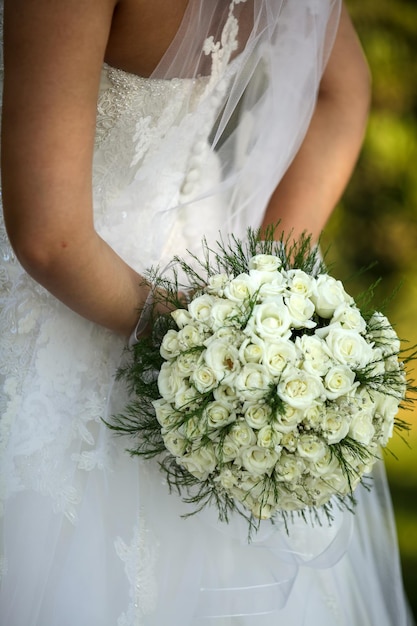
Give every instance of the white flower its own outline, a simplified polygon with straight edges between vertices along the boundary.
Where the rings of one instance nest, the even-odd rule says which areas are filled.
[[[350,415],[349,417],[337,410],[337,407],[329,407],[324,414],[322,424],[323,436],[329,444],[337,443],[346,437],[349,431],[350,423]]]
[[[213,428],[217,429],[222,427],[235,421],[236,419],[236,414],[230,411],[230,407],[226,404],[219,401],[214,401],[207,405],[204,411],[204,414],[207,420],[207,424],[209,428]]]
[[[344,303],[337,307],[333,315],[331,322],[332,325],[339,325],[343,328],[361,333],[365,333],[366,329],[366,323],[359,310],[355,305],[351,305]]]
[[[287,276],[288,288],[292,293],[304,296],[308,299],[316,290],[316,283],[315,278],[301,270],[297,269],[294,269],[287,271]]]
[[[265,349],[266,345],[264,341],[260,339],[256,338],[246,338],[242,343],[239,349],[239,357],[242,364],[251,363],[260,363],[262,359]]]
[[[213,390],[214,399],[233,408],[237,406],[238,402],[236,391],[233,386],[225,385],[221,384]]]
[[[333,491],[324,480],[319,480],[312,476],[308,476],[305,480],[303,486],[303,491],[307,494],[309,506],[319,507],[328,502],[332,495],[333,495]]]
[[[327,475],[332,475],[336,472],[341,471],[337,458],[332,452],[331,448],[327,447],[325,454],[321,458],[316,461],[311,462],[309,466],[309,470],[312,475],[316,477],[320,477],[322,476],[325,480]]]
[[[350,424],[349,431],[350,436],[356,441],[365,445],[370,444],[375,434],[375,429],[373,423],[373,416],[371,412],[365,410],[361,410],[354,415]]]
[[[294,344],[292,341],[284,340],[277,340],[275,341],[266,343],[263,355],[262,362],[271,376],[276,378],[279,377],[284,370],[289,365],[295,365],[297,360],[297,352]]]
[[[161,367],[158,377],[158,389],[161,396],[168,402],[173,402],[176,394],[183,385],[184,384],[184,380],[175,365],[168,362],[164,362]]]
[[[203,323],[207,323],[210,318],[213,305],[219,300],[213,296],[209,294],[204,294],[197,297],[189,303],[188,308],[189,312],[191,316],[195,321]]]
[[[395,331],[387,318],[381,312],[375,312],[368,323],[368,333],[370,337],[381,349],[384,355],[388,355],[397,354],[400,350],[400,342],[396,332]]]
[[[178,431],[169,431],[162,435],[166,449],[174,456],[177,457],[181,457],[184,453],[187,446],[187,442],[186,438],[181,435]]]
[[[282,263],[278,256],[272,255],[263,254],[259,254],[252,257],[249,261],[249,268],[265,272],[276,272],[280,268]]]
[[[218,384],[218,380],[216,374],[213,369],[206,365],[202,364],[195,369],[190,378],[190,382],[194,385],[199,392],[203,394],[213,389]]]
[[[292,293],[291,295],[284,298],[287,307],[291,318],[291,326],[295,328],[313,328],[316,326],[316,322],[311,319],[315,311],[314,303],[307,297],[302,294]]]
[[[290,367],[283,371],[282,377],[277,387],[278,394],[282,400],[294,408],[304,409],[309,407],[317,398],[321,397],[324,391],[322,383],[320,378],[297,368]]]
[[[285,292],[286,286],[286,280],[284,274],[280,272],[275,274],[269,272],[270,280],[263,280],[268,274],[267,272],[259,273],[263,275],[260,278],[262,281],[259,287],[258,295],[261,300],[265,300],[279,296]],[[256,271],[255,270],[251,270],[251,274]]]
[[[171,312],[171,316],[172,316],[179,329],[181,329],[192,321],[192,319],[188,311],[184,309],[178,309]]]
[[[338,306],[345,303],[349,304],[353,304],[353,298],[347,294],[341,282],[326,274],[320,274],[316,280],[316,293],[313,293],[311,297],[316,307],[316,311],[320,317],[327,319],[331,318]]]
[[[242,317],[242,308],[236,304],[237,303],[226,299],[217,299],[216,303],[212,306],[210,321],[211,326],[215,331],[225,326],[240,326],[241,322],[240,321]]]
[[[202,345],[204,339],[204,335],[196,325],[192,324],[187,324],[179,331],[177,336],[178,340],[181,350],[187,350],[194,347]]]
[[[219,474],[215,479],[215,481],[220,483],[220,484],[225,490],[229,490],[236,486],[237,480],[236,476],[231,469],[227,468],[223,468]]]
[[[337,328],[330,328],[329,332],[326,338],[326,342],[335,360],[342,364],[355,368],[364,368],[372,359],[373,352],[372,348],[360,334],[356,332],[336,327]]]
[[[169,403],[162,399],[159,399],[152,402],[155,410],[156,417],[161,427],[167,430],[171,429],[176,423],[178,421],[179,415],[173,408]]]
[[[311,462],[316,462],[323,457],[326,453],[327,447],[323,440],[319,438],[313,434],[302,434],[299,438],[297,446],[297,451],[300,457],[307,459]]]
[[[252,429],[248,425],[245,421],[241,420],[232,425],[230,429],[228,437],[239,447],[246,447],[253,446],[256,442],[256,437]]]
[[[271,382],[271,378],[265,366],[255,363],[248,363],[242,367],[235,379],[235,386],[239,396],[242,400],[252,401],[261,399],[265,394]]]
[[[292,453],[296,451],[297,447],[298,436],[298,432],[296,431],[289,431],[291,432],[284,433],[281,440],[281,444],[287,451]]]
[[[352,391],[359,383],[355,383],[355,373],[346,365],[336,365],[331,367],[324,379],[324,383],[325,393],[328,399],[333,400],[341,396],[346,395]]]
[[[303,359],[302,368],[311,374],[322,376],[326,374],[332,363],[331,354],[327,345],[319,336],[313,335],[306,335],[304,333],[301,337],[297,337],[294,343],[301,354]]]
[[[228,434],[221,443],[216,446],[217,456],[221,462],[225,463],[231,461],[235,460],[239,455],[241,445],[232,438]]]
[[[179,464],[181,465],[194,476],[200,480],[205,480],[208,476],[211,473],[215,470],[217,462],[212,445],[208,444],[209,445],[202,446],[188,454],[178,459]]]
[[[187,381],[184,380],[181,386],[175,394],[174,400],[174,404],[175,408],[179,410],[183,410],[187,408],[191,408],[195,407],[195,401],[198,399],[199,395],[198,391],[193,387],[189,385]]]
[[[188,440],[200,440],[203,435],[207,434],[207,426],[205,420],[195,416],[186,420],[179,430]]]
[[[203,357],[206,363],[213,371],[218,381],[227,384],[234,376],[238,372],[240,368],[239,354],[238,350],[225,339],[216,339],[209,343],[203,355]]]
[[[288,309],[282,299],[282,298],[256,305],[248,322],[245,330],[248,334],[253,333],[265,339],[272,340],[288,336],[291,322],[291,318]]]
[[[178,340],[178,331],[172,329],[168,330],[163,339],[160,348],[160,353],[162,357],[167,360],[175,357],[179,355],[180,351],[180,346]]]
[[[323,412],[324,406],[320,403],[314,403],[303,411],[303,423],[308,427],[314,430],[318,430],[321,424],[323,417]]]
[[[241,458],[243,465],[248,472],[255,475],[259,475],[270,472],[275,465],[278,459],[278,454],[274,449],[256,446],[252,446],[241,451]]]
[[[275,416],[274,424],[274,428],[278,431],[282,433],[289,433],[294,430],[297,425],[302,422],[304,415],[302,411],[287,404],[284,412],[278,412]]]
[[[240,274],[227,283],[224,289],[224,296],[234,302],[242,302],[251,298],[257,289],[257,284],[253,277],[247,274]]]
[[[303,473],[305,469],[305,464],[303,460],[291,454],[283,452],[280,457],[275,470],[277,476],[280,480],[291,483],[295,483],[300,477]]]
[[[217,274],[210,277],[207,282],[207,288],[208,293],[220,296],[224,296],[224,289],[229,280],[229,276],[225,274]]]
[[[269,504],[261,502],[257,502],[250,508],[251,512],[254,517],[261,520],[265,520],[270,519],[274,511],[273,507]]]
[[[260,429],[268,424],[271,414],[271,410],[269,406],[265,404],[255,403],[253,404],[249,403],[245,403],[244,407],[244,413],[245,419],[247,423],[251,428]]]
[[[195,351],[191,350],[179,354],[175,362],[177,368],[180,374],[185,377],[189,377],[195,370],[201,360],[201,354],[199,351]]]
[[[282,438],[282,433],[276,430],[270,425],[265,425],[258,431],[257,436],[257,445],[260,447],[269,447],[274,448],[276,452],[280,451],[279,444]]]

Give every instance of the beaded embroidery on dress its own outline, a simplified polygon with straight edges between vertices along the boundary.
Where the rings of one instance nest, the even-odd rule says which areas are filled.
[[[397,588],[385,597],[378,585],[381,571],[396,571],[395,545],[379,550],[379,560],[375,559],[367,519],[377,517],[381,507],[362,495],[364,514],[353,517],[340,513],[331,529],[295,523],[289,538],[283,528],[264,523],[252,545],[247,543],[246,528],[237,518],[222,526],[208,513],[182,519],[188,508],[164,484],[155,462],[139,461],[125,453],[125,442],[114,437],[101,421],[124,405],[127,394],[113,376],[123,356],[124,340],[74,314],[29,277],[17,262],[0,218],[0,490],[2,534],[0,548],[0,623],[16,626],[276,626],[284,622],[298,626],[315,623],[324,626],[362,624],[389,626],[406,624],[401,594]],[[318,85],[334,37],[339,0],[240,0],[222,1],[192,0],[174,42],[151,78],[145,79],[104,64],[98,97],[93,177],[95,227],[101,236],[139,273],[156,262],[163,266],[174,254],[199,253],[202,235],[212,244],[222,232],[244,236],[247,226],[258,226],[270,194],[286,170],[302,141],[314,108]],[[376,602],[365,608],[360,572],[366,572]],[[389,513],[384,540],[394,537]],[[385,490],[378,494],[389,512]],[[345,590],[346,577],[353,581]]]

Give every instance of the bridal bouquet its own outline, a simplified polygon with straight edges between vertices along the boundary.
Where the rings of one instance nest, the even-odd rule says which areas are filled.
[[[177,488],[186,501],[195,504],[197,511],[213,501],[218,507],[220,519],[227,520],[229,512],[236,509],[251,520],[265,519],[290,512],[323,509],[328,512],[336,500],[349,507],[353,503],[352,492],[377,460],[379,447],[387,444],[395,425],[406,426],[396,416],[408,388],[398,337],[383,313],[361,310],[339,281],[329,275],[307,236],[294,246],[268,238],[260,243],[255,232],[249,231],[246,245],[234,238],[220,243],[218,253],[205,248],[205,258],[191,265],[180,259],[174,261],[192,290],[187,305],[177,299],[182,287],[175,272],[172,279],[155,272],[151,275],[156,301],[174,310],[153,315],[151,335],[141,337],[131,351],[131,359],[119,374],[128,381],[133,398],[125,413],[114,418],[111,427],[136,439],[130,452],[148,457],[157,456],[171,488]]]

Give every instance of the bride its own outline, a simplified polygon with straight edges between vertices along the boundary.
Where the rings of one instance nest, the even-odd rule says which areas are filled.
[[[243,237],[247,228],[276,223],[295,236],[306,230],[317,237],[345,187],[361,145],[369,101],[368,70],[347,13],[337,0],[4,0],[4,87],[2,140],[2,185],[4,221],[0,223],[0,317],[1,345],[0,394],[1,500],[0,623],[9,626],[246,626],[311,625],[400,626],[408,624],[390,504],[382,467],[378,468],[371,493],[359,490],[356,514],[337,512],[332,526],[293,521],[288,532],[265,521],[251,544],[237,518],[221,525],[210,510],[184,520],[185,504],[166,487],[156,465],[128,456],[124,440],[115,438],[102,422],[126,403],[125,391],[113,378],[148,292],[141,275],[153,264],[163,265],[175,254],[198,253],[202,236],[213,242],[221,232]]]

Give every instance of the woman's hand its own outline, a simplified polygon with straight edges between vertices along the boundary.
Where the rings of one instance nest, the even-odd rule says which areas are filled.
[[[21,263],[31,276],[72,309],[85,317],[128,337],[136,323],[138,312],[146,299],[148,288],[140,286],[142,280],[95,232],[93,221],[92,196],[92,165],[99,80],[116,0],[5,0],[4,38],[5,70],[2,139],[2,169],[4,212],[10,240]]]

